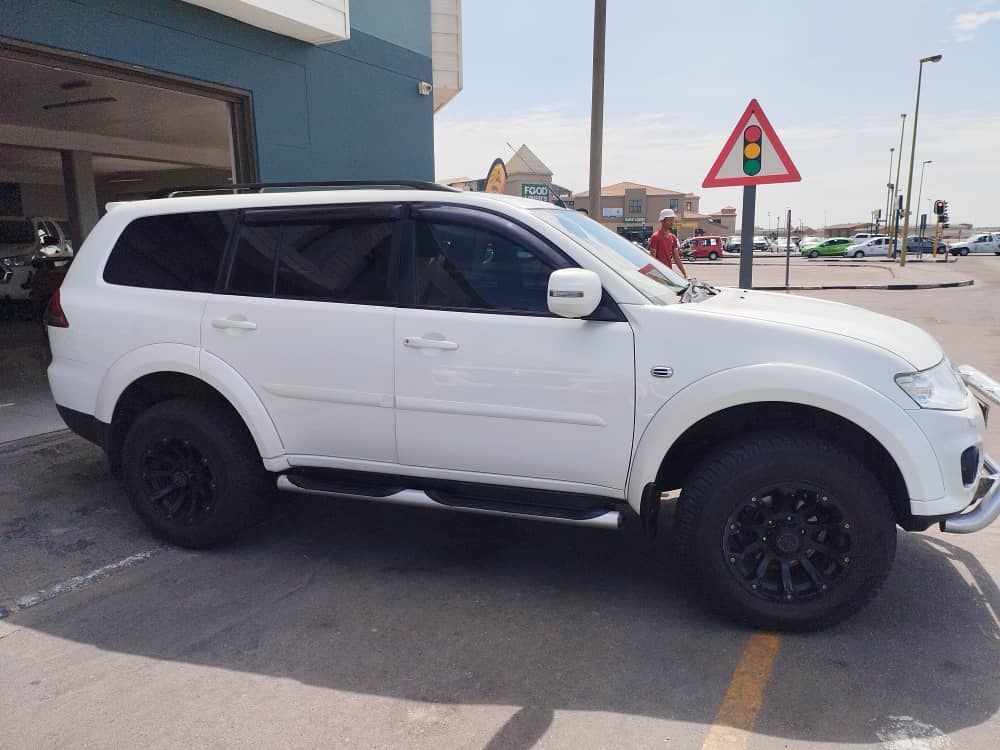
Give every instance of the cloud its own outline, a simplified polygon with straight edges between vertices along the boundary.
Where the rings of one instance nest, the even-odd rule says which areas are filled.
[[[987,10],[979,12],[967,12],[958,14],[952,21],[952,27],[955,34],[954,41],[960,43],[968,42],[973,39],[976,31],[983,25],[992,21],[1000,21],[1000,10]]]
[[[865,220],[874,208],[884,207],[888,149],[899,144],[899,118],[864,119],[853,114],[842,121],[825,118],[817,125],[799,121],[779,128],[779,135],[803,176],[803,183],[763,186],[758,192],[758,223],[765,225],[768,210],[777,215],[788,207],[807,224],[822,225],[825,213],[830,223]],[[494,157],[509,159],[514,148],[526,143],[553,172],[553,181],[577,191],[587,190],[589,175],[589,116],[570,114],[567,106],[517,111],[496,119],[458,120],[441,113],[435,120],[436,173],[439,179],[462,176],[483,177]],[[627,180],[702,195],[701,210],[709,212],[726,205],[741,206],[739,188],[702,190],[701,183],[729,133],[728,125],[708,132],[689,126],[675,116],[654,112],[605,119],[602,181],[605,185]],[[928,167],[923,198],[943,197],[951,201],[957,220],[988,224],[1000,224],[1000,210],[979,186],[994,184],[996,163],[1000,163],[1000,115],[958,112],[921,120],[916,164],[931,158],[935,163]],[[901,179],[905,184],[909,153],[909,130]]]

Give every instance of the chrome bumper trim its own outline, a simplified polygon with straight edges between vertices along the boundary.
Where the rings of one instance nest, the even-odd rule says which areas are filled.
[[[939,522],[939,527],[941,531],[953,533],[972,533],[983,529],[995,521],[1000,515],[1000,469],[992,458],[986,455],[983,462],[983,473],[980,478],[979,489],[985,490],[979,500],[970,509],[944,519]]]
[[[967,387],[981,404],[983,410],[984,418],[988,420],[989,410],[992,405],[1000,406],[1000,383],[970,365],[963,365],[955,369]]]

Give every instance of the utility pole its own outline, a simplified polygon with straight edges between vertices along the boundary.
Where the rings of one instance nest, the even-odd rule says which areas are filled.
[[[903,142],[905,131],[905,121],[907,114],[901,113],[901,121],[902,119],[899,154],[897,161],[896,179],[894,184],[893,215],[894,219],[893,223],[892,240],[892,255],[895,256],[897,247],[899,224],[899,212],[896,206],[895,194],[898,193]]]
[[[886,234],[889,235],[890,219],[890,213],[892,197],[894,186],[892,182],[892,170],[893,156],[895,148],[891,146],[890,151],[889,172],[887,182],[887,195],[885,213],[885,222]]]
[[[910,194],[912,190],[913,168],[914,164],[918,117],[919,113],[920,94],[922,79],[922,65],[927,62],[936,63],[943,59],[941,54],[920,58],[919,63],[917,90],[914,117],[912,128],[912,134],[911,151],[908,174],[908,182],[906,196],[906,207],[904,213],[904,226],[902,244],[900,256],[900,265],[905,267],[906,255],[906,243],[909,226]],[[917,210],[919,211],[919,204]]]
[[[922,188],[925,168],[927,164],[933,163],[933,160],[926,160],[922,162],[921,174],[918,192],[918,199],[916,207],[917,216],[919,221],[921,208],[922,192]],[[920,237],[923,238],[923,227],[920,233]]]
[[[601,221],[601,180],[603,133],[606,17],[607,0],[595,0],[594,9],[594,31],[593,54],[590,159],[589,188],[591,217],[597,221]]]

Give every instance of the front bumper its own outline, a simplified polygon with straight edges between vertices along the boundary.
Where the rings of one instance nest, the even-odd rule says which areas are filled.
[[[988,455],[984,455],[977,490],[969,507],[961,512],[944,517],[939,522],[940,531],[955,533],[970,533],[978,531],[990,525],[1000,516],[1000,465]],[[1000,384],[971,366],[965,365],[958,368],[959,374],[982,408],[984,420],[988,418],[991,406],[1000,406]]]

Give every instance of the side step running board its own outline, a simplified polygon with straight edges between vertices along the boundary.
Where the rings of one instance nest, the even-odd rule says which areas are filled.
[[[540,513],[517,512],[438,502],[422,490],[410,489],[399,489],[387,495],[358,494],[325,490],[301,486],[285,475],[280,475],[277,480],[278,490],[306,494],[389,503],[442,510],[453,510],[484,515],[511,517],[550,522],[574,526],[580,526],[610,530],[618,530],[622,524],[621,512],[614,510],[609,510],[589,518],[568,518]]]

